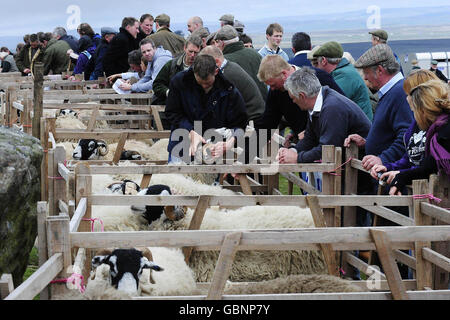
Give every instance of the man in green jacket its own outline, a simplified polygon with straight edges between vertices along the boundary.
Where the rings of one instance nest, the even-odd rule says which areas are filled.
[[[31,34],[29,38],[29,43],[26,44],[20,52],[16,59],[16,64],[18,68],[22,73],[25,76],[34,72],[34,64],[37,62],[42,62],[43,50],[40,45],[38,40],[38,36],[35,34]]]
[[[184,52],[180,55],[167,62],[162,68],[159,72],[155,79],[153,83],[153,91],[157,99],[151,104],[160,105],[165,105],[167,97],[169,93],[169,87],[170,81],[177,73],[188,69],[193,63],[195,58],[201,50],[202,46],[202,39],[195,35],[190,35],[187,40],[184,48]]]
[[[68,69],[70,60],[70,58],[67,54],[67,51],[71,49],[69,45],[66,41],[62,40],[58,40],[55,38],[51,38],[49,34],[44,34],[40,39],[41,46],[46,49],[45,50],[43,58],[44,68],[44,75],[48,75],[52,70],[52,74],[60,74]]]
[[[314,52],[313,57],[317,59],[317,67],[331,74],[336,82],[348,98],[357,104],[371,121],[373,120],[373,113],[369,95],[369,90],[364,81],[358,72],[350,62],[345,58],[343,58],[343,47],[337,42],[331,41],[322,45],[318,50]]]
[[[262,58],[255,50],[245,47],[242,41],[239,41],[239,37],[237,31],[231,25],[224,25],[217,33],[215,37],[217,47],[222,50],[224,57],[228,60],[236,63],[242,67],[251,77],[254,80],[258,87],[265,102],[268,90],[266,85],[257,79],[257,75]]]
[[[160,46],[167,50],[171,51],[172,56],[176,56],[182,53],[184,49],[185,42],[184,38],[176,34],[170,30],[170,17],[165,14],[159,14],[155,19],[156,29],[156,33],[149,35],[148,38],[152,39],[154,43],[156,48]]]

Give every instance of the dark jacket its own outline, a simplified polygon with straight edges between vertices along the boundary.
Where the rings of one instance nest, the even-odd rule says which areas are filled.
[[[137,39],[138,43],[142,40],[148,36],[153,34],[155,33],[153,29],[149,35],[148,35],[143,32],[140,26],[139,28],[139,32],[137,36]]]
[[[256,129],[277,129],[283,116],[287,122],[290,128],[296,136],[306,128],[307,122],[307,112],[300,109],[292,100],[289,96],[288,91],[274,90],[269,90],[265,106],[265,110],[261,117],[255,120],[254,123]]]
[[[406,99],[406,95],[403,89],[403,80],[396,83],[392,88],[381,97],[377,106],[374,116],[371,129],[367,137],[365,147],[366,155],[374,155],[381,158],[383,164],[393,162],[401,158],[406,151],[403,142],[403,137],[406,131],[413,121],[413,114]]]
[[[227,61],[226,65],[221,70],[226,78],[238,89],[242,96],[244,100],[249,121],[254,120],[258,118],[264,113],[265,107],[265,103],[258,88],[256,84],[253,80],[238,64],[231,61]]]
[[[350,134],[357,134],[365,138],[370,130],[371,123],[359,106],[349,99],[326,86],[322,88],[323,104],[320,112],[313,112],[311,119],[308,114],[308,122],[304,139],[300,140],[295,147],[298,153],[297,161],[300,163],[310,163],[321,159],[323,145],[333,145],[337,147],[343,147],[344,141]]]
[[[388,171],[402,171],[408,169],[415,168],[423,163],[425,151],[426,132],[420,130],[415,120],[414,121],[405,133],[403,141],[407,151],[401,159],[395,162],[391,163],[384,164]]]
[[[176,74],[170,83],[165,113],[171,124],[171,128],[172,132],[168,147],[168,152],[171,153],[172,149],[180,142],[172,140],[173,131],[180,128],[189,131],[194,130],[194,121],[202,121],[202,132],[197,132],[203,136],[205,130],[224,127],[232,129],[245,129],[247,122],[247,116],[244,101],[238,90],[224,77],[220,71],[217,75],[214,85],[207,96],[202,87],[196,82],[192,68],[187,70]]]
[[[160,27],[157,32],[148,36],[151,40],[152,39],[155,45],[155,48],[162,46],[164,49],[169,50],[172,54],[172,56],[176,56],[182,53],[184,50],[185,39],[182,37],[176,34],[166,27]]]
[[[343,95],[345,95],[345,94],[329,73],[318,68],[313,67],[310,62],[307,58],[307,54],[305,53],[301,53],[303,54],[299,54],[288,61],[289,64],[295,65],[299,67],[302,67],[307,66],[312,68],[315,70],[317,78],[318,78],[322,86],[328,86],[332,89]]]
[[[236,63],[239,65],[250,75],[257,85],[259,89],[264,100],[266,100],[268,90],[266,85],[257,78],[257,76],[262,58],[256,50],[245,47],[242,41],[237,42],[226,45],[223,51],[224,57],[228,60]]]
[[[22,49],[17,57],[16,62],[17,67],[22,73],[22,75],[26,75],[26,74],[22,72],[26,69],[31,69],[34,73],[34,63],[38,62],[42,62],[44,50],[39,46],[34,53],[34,55],[32,54],[33,50],[29,44],[26,44]]]
[[[435,69],[431,68],[429,70],[435,73],[438,78],[444,82],[447,83],[448,81],[447,77],[445,77],[445,76],[439,69]]]
[[[169,89],[170,80],[179,72],[184,71],[184,65],[183,60],[185,55],[184,53],[180,55],[167,62],[159,72],[155,79],[153,83],[153,92],[157,98],[153,102],[153,104],[162,105],[166,104],[167,96],[167,92]]]
[[[107,50],[109,47],[109,43],[104,39],[103,38],[101,42],[99,45],[96,49],[89,62],[85,70],[85,74],[87,77],[88,75],[90,80],[96,80],[99,78],[97,77],[102,77],[104,72],[103,65],[103,60]]]
[[[67,71],[69,64],[70,59],[66,52],[70,49],[70,47],[67,42],[63,41],[64,40],[51,39],[47,44],[44,54],[43,58],[44,68],[44,75],[48,75],[51,70],[55,74],[60,74],[63,72]]]
[[[66,42],[67,42],[71,49],[76,53],[78,53],[78,40],[71,35],[65,35],[59,38],[61,39],[58,40],[62,40]]]
[[[138,49],[138,43],[136,39],[132,37],[130,33],[124,28],[120,28],[118,34],[111,40],[110,45],[105,54],[103,61],[103,66],[106,76],[125,72],[129,70],[128,57],[128,53],[134,50]]]

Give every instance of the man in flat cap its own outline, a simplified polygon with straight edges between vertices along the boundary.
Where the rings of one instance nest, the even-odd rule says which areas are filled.
[[[358,105],[366,115],[371,122],[373,118],[373,114],[369,94],[369,90],[360,75],[351,63],[345,58],[343,58],[343,48],[337,41],[331,41],[322,45],[312,56],[317,59],[317,67],[320,69],[329,73],[344,92],[346,97],[347,97]]]
[[[221,49],[226,59],[238,64],[250,75],[257,85],[264,100],[266,100],[267,92],[267,86],[258,79],[257,74],[262,58],[255,50],[244,47],[243,41],[240,41],[237,31],[231,25],[225,25],[216,33],[215,40],[215,45],[220,49]]]
[[[234,15],[230,14],[225,14],[221,16],[219,20],[221,23],[221,27],[225,26],[226,25],[234,26]]]
[[[388,34],[385,30],[379,29],[375,30],[369,31],[369,35],[370,33],[371,35],[372,46],[375,46],[379,44],[387,44],[388,38]],[[396,59],[400,66],[400,71],[403,75],[404,73],[401,66],[399,57],[394,53],[393,53]]]
[[[98,47],[97,47],[88,64],[85,72],[90,73],[90,80],[96,80],[104,75],[103,62],[104,57],[110,45],[111,40],[114,38],[117,33],[117,31],[112,28],[108,27],[101,27],[101,34],[102,38],[100,43]]]
[[[400,67],[396,60],[392,51],[388,45],[384,44],[379,44],[366,51],[355,63],[355,67],[363,70],[364,77],[372,88],[378,91],[379,100],[373,120],[372,126],[366,140],[358,135],[350,135],[346,140],[345,146],[349,146],[350,141],[354,141],[360,147],[365,147],[365,155],[361,162],[365,170],[370,170],[375,164],[385,164],[400,159],[405,152],[405,148],[403,142],[403,135],[413,120],[413,114],[406,99],[406,95],[403,89],[403,84],[404,78],[400,71]]]
[[[386,44],[388,39],[388,34],[385,30],[379,29],[370,31],[368,33],[372,35],[372,46],[374,46],[378,44]]]
[[[235,20],[234,25],[233,25],[237,32],[238,32],[239,36],[243,34],[244,32],[245,25],[240,21],[239,20]]]
[[[185,39],[170,30],[170,17],[165,14],[159,14],[155,19],[156,28],[157,32],[148,36],[153,42],[156,48],[160,46],[172,53],[172,57],[183,53],[185,44]]]
[[[428,69],[432,72],[434,72],[439,79],[446,83],[450,83],[449,80],[438,68],[438,61],[436,60],[432,60],[430,65],[430,69]]]

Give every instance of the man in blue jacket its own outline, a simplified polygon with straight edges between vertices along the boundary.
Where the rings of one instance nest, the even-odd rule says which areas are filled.
[[[322,158],[322,145],[333,145],[338,147],[342,147],[345,139],[349,134],[354,133],[364,137],[369,132],[370,126],[370,122],[361,109],[354,102],[326,86],[322,87],[312,68],[305,67],[296,71],[288,77],[284,85],[294,103],[301,109],[307,112],[308,116],[308,122],[304,138],[298,142],[295,148],[281,148],[278,153],[278,158],[280,163],[311,163]]]
[[[172,60],[172,55],[170,51],[166,50],[162,46],[156,48],[153,42],[150,38],[146,38],[140,41],[140,49],[143,57],[147,62],[147,68],[144,77],[137,82],[138,83],[131,84],[127,82],[122,83],[119,88],[123,90],[130,90],[133,92],[144,93],[150,91],[153,87],[153,83],[161,69],[168,61]]]
[[[404,79],[399,66],[392,51],[388,45],[384,44],[378,44],[365,52],[355,63],[355,67],[363,69],[364,77],[369,83],[371,88],[378,91],[379,100],[373,120],[371,129],[366,139],[358,135],[350,135],[346,140],[345,146],[349,146],[350,142],[353,141],[360,147],[365,147],[365,156],[362,160],[363,169],[370,170],[375,164],[383,164],[394,162],[402,157],[405,152],[405,147],[403,143],[403,136],[413,120],[413,114],[406,99],[406,95],[403,89],[403,83]]]
[[[208,55],[200,55],[195,58],[192,67],[175,75],[172,79],[169,86],[169,93],[166,104],[165,114],[171,124],[171,135],[168,146],[169,162],[175,162],[181,159],[185,162],[190,163],[190,156],[194,155],[199,144],[206,142],[203,136],[206,130],[224,127],[233,130],[233,136],[226,141],[216,143],[211,152],[213,157],[220,156],[235,145],[237,135],[243,134],[247,123],[247,115],[244,100],[239,92],[232,83],[225,78],[217,67],[214,58]],[[184,145],[178,146],[181,141]]]

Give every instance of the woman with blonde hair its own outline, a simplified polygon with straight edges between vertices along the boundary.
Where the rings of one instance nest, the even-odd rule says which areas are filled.
[[[405,133],[403,140],[406,150],[406,152],[400,160],[391,163],[376,165],[371,169],[371,176],[376,179],[380,179],[390,184],[399,172],[419,166],[422,162],[424,158],[426,136],[426,132],[420,129],[416,121],[413,122]],[[413,89],[417,86],[430,80],[438,80],[437,76],[432,71],[422,69],[411,73],[404,81],[403,88],[408,97]],[[379,173],[382,176],[378,177]]]
[[[415,117],[418,127],[422,130],[426,131],[425,157],[421,164],[415,168],[403,171],[396,175],[391,184],[389,195],[401,195],[402,188],[416,179],[427,179],[431,173],[443,172],[450,180],[450,125],[449,118],[450,112],[449,89],[448,85],[439,80],[430,80],[413,88],[407,98]]]

